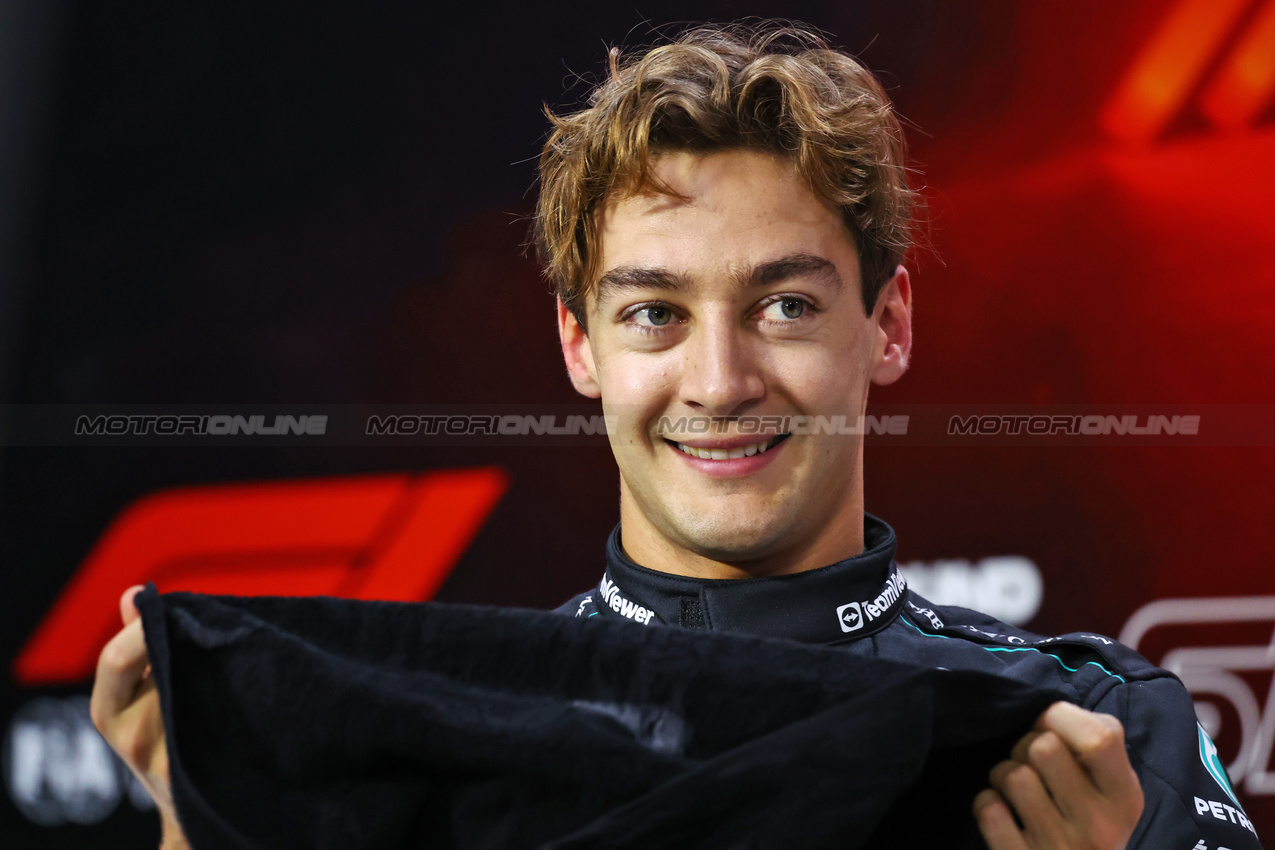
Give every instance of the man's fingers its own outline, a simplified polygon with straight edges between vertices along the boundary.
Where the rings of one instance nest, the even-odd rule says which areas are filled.
[[[100,654],[90,705],[91,715],[96,726],[100,730],[123,711],[134,699],[139,685],[148,667],[148,659],[140,619],[135,619],[109,641]]]
[[[1028,850],[1028,846],[1016,823],[1008,806],[999,793],[992,789],[986,789],[975,798],[973,808],[980,831],[991,850]]]
[[[166,739],[159,697],[153,678],[149,676],[150,667],[140,615],[135,606],[135,597],[143,588],[139,585],[125,590],[120,600],[120,612],[125,625],[105,646],[100,655],[90,703],[90,714],[97,729],[138,778],[160,809],[164,823],[164,847],[188,847],[178,825],[171,794]]]
[[[1031,765],[1041,776],[1047,789],[1064,818],[1087,821],[1085,814],[1097,799],[1099,793],[1095,787],[1092,780],[1078,762],[1076,757],[1058,735],[1051,731],[1031,733],[1023,739],[1015,749],[1015,759]]]
[[[1043,731],[1035,729],[1025,735],[1017,742],[1010,755],[1010,760],[1026,763],[1028,762],[1028,753],[1031,743],[1045,733]]]
[[[992,786],[1013,809],[1029,835],[1037,839],[1043,839],[1048,846],[1065,846],[1065,829],[1062,816],[1035,768],[1028,764],[1008,760],[1000,763],[993,768],[989,777]]]
[[[144,589],[145,585],[134,585],[125,590],[120,599],[120,610],[122,622],[125,626],[129,625],[140,616],[135,604],[135,597]]]
[[[1138,787],[1138,780],[1129,763],[1125,748],[1123,726],[1117,719],[1107,714],[1091,712],[1069,703],[1060,702],[1052,705],[1041,715],[1036,724],[1037,730],[1054,732],[1077,758],[1092,778],[1098,790],[1106,796],[1118,797],[1129,791],[1131,787]]]
[[[140,619],[140,612],[136,606],[135,600],[137,595],[145,589],[145,585],[134,585],[125,590],[120,599],[120,607],[122,623],[127,626]],[[149,664],[142,672],[142,678],[148,677],[150,673]]]
[[[107,740],[128,765],[147,774],[148,781],[157,775],[167,776],[166,751],[163,746],[164,732],[159,699],[153,680],[147,680],[138,687],[134,700],[119,717]]]

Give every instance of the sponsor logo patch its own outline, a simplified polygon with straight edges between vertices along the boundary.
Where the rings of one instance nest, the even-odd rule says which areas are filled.
[[[653,611],[629,600],[622,596],[617,585],[604,575],[600,585],[600,594],[604,604],[623,616],[642,624],[649,625],[654,615]]]
[[[1217,801],[1203,799],[1197,796],[1193,798],[1198,816],[1213,818],[1224,822],[1228,821],[1246,829],[1256,836],[1255,828],[1242,809]]]
[[[842,606],[837,609],[837,614],[842,631],[847,633],[855,631],[861,628],[864,624],[864,620],[860,603],[854,602]]]
[[[887,613],[906,592],[907,584],[901,573],[893,571],[878,596],[870,600],[848,603],[837,608],[836,613],[842,631],[847,633],[859,630],[867,623],[871,623]]]
[[[1206,770],[1235,805],[1239,808],[1240,804],[1232,788],[1223,765],[1219,757],[1217,748],[1202,726],[1197,723],[1199,750],[1201,760]]]

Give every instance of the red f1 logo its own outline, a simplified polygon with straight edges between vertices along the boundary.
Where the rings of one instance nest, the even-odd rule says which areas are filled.
[[[367,600],[422,601],[433,597],[509,485],[506,473],[498,468],[473,468],[402,474],[173,489],[146,496],[127,507],[108,528],[16,658],[11,672],[21,685],[77,682],[93,674],[99,649],[119,627],[117,601],[124,587],[152,581],[162,590],[237,595],[335,596]]]
[[[1156,140],[1193,98],[1202,116],[1218,130],[1241,131],[1257,123],[1275,95],[1275,0],[1176,0],[1123,76],[1105,107],[1102,121],[1109,135],[1132,144],[1148,144]]]

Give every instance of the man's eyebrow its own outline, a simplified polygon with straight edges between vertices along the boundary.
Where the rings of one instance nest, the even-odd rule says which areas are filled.
[[[738,277],[743,286],[754,287],[767,286],[797,277],[821,279],[840,291],[844,284],[835,264],[823,257],[802,253],[794,253],[745,269]],[[599,301],[613,293],[628,290],[650,289],[680,291],[690,288],[689,282],[683,275],[658,267],[620,266],[605,272],[599,279],[596,292]]]
[[[806,277],[824,280],[838,290],[843,289],[844,283],[834,263],[826,258],[810,254],[796,253],[757,265],[747,272],[745,279],[747,284],[753,286],[766,286],[797,277]]]
[[[597,286],[597,296],[599,300],[614,292],[638,289],[650,289],[681,290],[686,288],[686,281],[682,276],[662,268],[652,268],[632,266],[619,266],[604,273],[599,279]]]

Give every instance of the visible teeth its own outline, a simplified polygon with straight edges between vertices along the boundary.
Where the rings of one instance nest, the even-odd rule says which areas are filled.
[[[692,447],[679,443],[675,444],[677,448],[690,456],[708,460],[718,460],[737,459],[767,451],[771,444],[771,439],[746,446],[729,449],[712,449]]]

